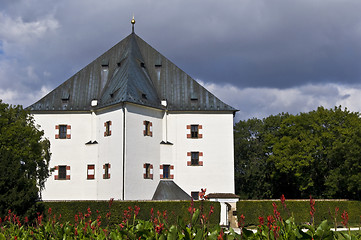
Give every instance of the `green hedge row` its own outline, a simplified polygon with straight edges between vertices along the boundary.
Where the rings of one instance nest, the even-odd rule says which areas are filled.
[[[162,216],[165,210],[169,225],[170,224],[177,224],[177,216],[182,216],[184,220],[188,220],[190,216],[188,209],[191,205],[191,201],[117,201],[114,200],[109,208],[109,201],[75,201],[53,202],[40,202],[43,206],[45,215],[47,215],[48,209],[51,208],[51,215],[61,216],[60,222],[69,222],[74,223],[75,219],[75,215],[81,213],[86,214],[89,207],[92,214],[92,219],[95,220],[101,214],[103,223],[108,223],[105,219],[106,214],[110,211],[111,213],[109,224],[119,224],[122,222],[125,210],[129,210],[130,206],[133,210],[135,206],[141,207],[137,219],[147,220],[151,220],[151,208],[153,208],[154,216],[157,216],[158,210]],[[207,217],[212,205],[214,208],[213,213],[209,219],[209,223],[211,226],[219,224],[220,214],[220,205],[218,202],[202,201],[194,201],[194,208],[203,208],[203,212]],[[46,220],[49,216],[45,216]],[[133,218],[133,211],[132,216]]]
[[[266,223],[267,216],[273,215],[273,208],[272,203],[275,202],[282,218],[286,219],[293,215],[297,224],[306,223],[311,221],[310,212],[310,200],[286,200],[287,209],[284,209],[280,201],[281,200],[246,200],[237,202],[237,215],[239,220],[240,215],[243,214],[247,225],[258,225],[258,217],[260,216],[264,217]],[[341,215],[344,211],[348,212],[349,219],[348,223],[352,226],[360,226],[361,216],[361,201],[335,200],[315,200],[315,207],[316,211],[314,217],[315,224],[320,224],[323,220],[327,219],[330,223],[334,224],[335,208],[339,208],[337,219],[337,225],[341,227]]]

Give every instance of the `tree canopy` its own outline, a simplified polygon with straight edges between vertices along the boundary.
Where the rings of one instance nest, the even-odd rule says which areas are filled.
[[[46,179],[50,174],[49,169],[50,151],[49,153],[50,144],[48,140],[43,138],[43,132],[36,128],[33,117],[25,110],[20,105],[16,106],[11,106],[0,101],[0,213],[2,217],[6,211],[11,210],[19,215],[29,215],[35,208],[35,203],[40,199],[39,195],[44,186]]]
[[[262,119],[252,119],[238,122],[234,127],[236,192],[243,198],[277,198],[283,194],[290,198],[306,198],[310,195],[320,198],[336,198],[361,199],[361,114],[337,107],[329,110],[319,106],[317,110],[296,115],[284,113]]]

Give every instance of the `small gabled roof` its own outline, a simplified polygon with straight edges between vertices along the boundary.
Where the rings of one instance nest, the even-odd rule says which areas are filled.
[[[133,103],[161,109],[165,107],[161,104],[161,100],[167,100],[167,109],[171,111],[228,111],[235,112],[237,110],[221,101],[175,65],[148,44],[133,32],[124,39],[110,49],[74,75],[47,95],[37,102],[28,107],[31,111],[84,111],[93,110],[125,102]],[[97,100],[97,104],[92,106],[91,105],[92,100]]]
[[[191,200],[191,196],[190,196],[174,182],[170,180],[161,180],[158,185],[156,190],[153,196],[152,200]]]

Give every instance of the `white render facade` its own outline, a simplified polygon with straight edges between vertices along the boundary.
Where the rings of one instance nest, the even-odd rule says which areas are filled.
[[[108,200],[112,198],[122,200],[152,200],[161,181],[172,181],[189,196],[196,198],[201,189],[207,188],[207,193],[234,193],[233,119],[236,110],[222,102],[142,40],[133,33],[76,74],[46,96],[29,107],[35,120],[51,143],[51,157],[50,166],[54,170],[45,185],[42,195],[42,200]]]

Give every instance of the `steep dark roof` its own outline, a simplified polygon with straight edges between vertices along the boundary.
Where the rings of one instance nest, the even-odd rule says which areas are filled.
[[[177,184],[170,180],[164,180],[160,181],[154,194],[152,200],[191,200],[191,198],[184,190],[180,188]]]
[[[124,102],[128,102],[156,108],[163,108],[160,101],[166,98],[168,111],[235,111],[237,110],[224,103],[203,87],[134,33],[132,33],[70,78],[43,98],[27,108],[33,111],[57,111],[61,110],[80,111],[102,108],[108,106]],[[97,99],[97,105],[92,107],[90,102]]]

